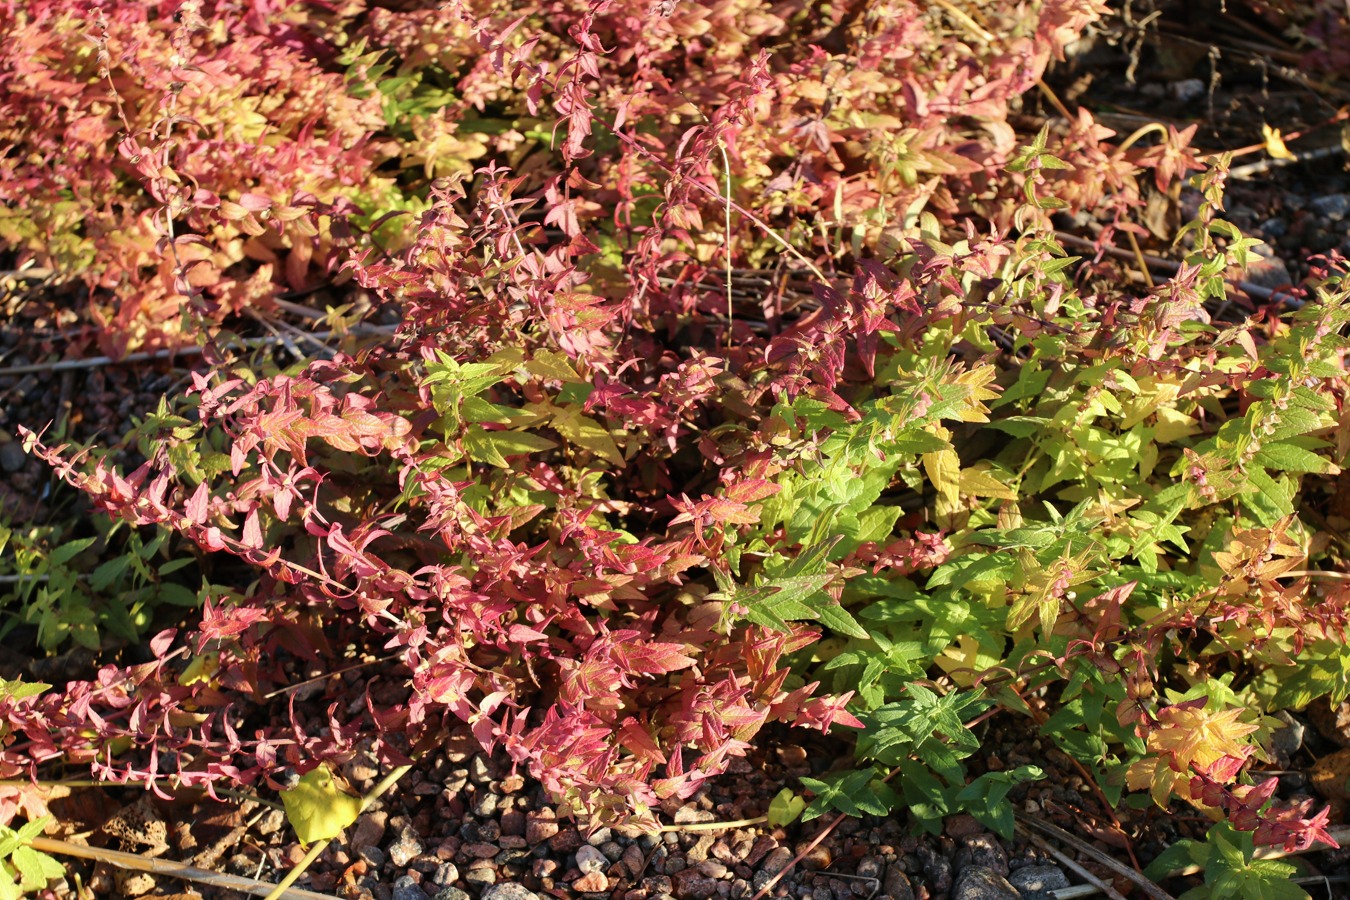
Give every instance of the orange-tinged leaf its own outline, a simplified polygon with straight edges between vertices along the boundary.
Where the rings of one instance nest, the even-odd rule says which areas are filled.
[[[1251,746],[1243,739],[1259,729],[1257,724],[1239,721],[1245,710],[1235,708],[1216,712],[1184,705],[1163,708],[1159,713],[1160,727],[1148,736],[1148,745],[1151,750],[1165,754],[1171,758],[1173,768],[1184,773],[1193,765],[1206,769],[1222,757],[1242,758],[1249,754]]]

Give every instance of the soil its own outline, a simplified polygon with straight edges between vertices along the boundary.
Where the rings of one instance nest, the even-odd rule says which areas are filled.
[[[849,758],[847,743],[787,729],[765,730],[751,753],[687,803],[662,810],[675,829],[655,836],[615,827],[587,834],[561,816],[538,786],[462,735],[418,766],[323,853],[296,886],[334,896],[383,900],[529,900],[543,896],[651,900],[751,897],[781,875],[769,893],[779,897],[891,900],[1043,900],[1082,895],[1083,871],[1123,896],[1143,896],[1135,882],[1034,828],[1033,820],[1054,823],[1127,868],[1146,863],[1180,837],[1202,837],[1210,822],[1188,810],[1112,809],[1078,765],[1038,736],[1031,722],[1002,715],[980,725],[985,756],[973,761],[973,774],[1035,763],[1048,776],[1009,795],[1024,824],[1010,840],[992,834],[967,814],[948,816],[937,835],[917,830],[905,817],[822,819],[776,829],[759,823],[701,831],[698,826],[760,817],[776,793]],[[1301,283],[1315,254],[1350,254],[1350,187],[1338,114],[1350,92],[1336,72],[1305,73],[1297,66],[1306,49],[1281,34],[1279,24],[1246,6],[1221,15],[1215,3],[1139,3],[1085,39],[1047,81],[1064,103],[1086,106],[1123,137],[1149,121],[1199,126],[1195,144],[1218,151],[1262,143],[1261,124],[1302,136],[1289,147],[1308,158],[1288,165],[1266,165],[1264,152],[1241,156],[1227,194],[1229,219],[1265,244],[1250,280],[1276,291]],[[185,356],[60,369],[50,363],[95,356],[91,329],[68,313],[70,304],[39,280],[11,281],[3,291],[0,365],[0,517],[17,524],[78,519],[85,511],[18,442],[16,426],[44,427],[72,442],[116,442],[134,422],[181,388],[196,358]],[[51,803],[53,813],[98,844],[253,878],[276,881],[303,855],[280,811],[254,802],[184,798],[162,803],[135,793],[84,788]],[[1334,805],[1333,827],[1345,824],[1350,706],[1289,714],[1270,771],[1279,775],[1283,800],[1315,796]],[[44,659],[18,651],[34,634],[19,628],[0,652],[0,676],[56,681],[89,675],[99,659],[87,650]],[[118,872],[73,861],[64,894],[73,897],[77,880],[98,896],[190,896],[186,883]],[[327,703],[400,680],[374,665],[334,679],[295,707],[322,727]],[[1350,897],[1350,852],[1330,850],[1300,858],[1313,897]],[[371,758],[356,758],[343,773],[356,791],[367,792],[380,776]],[[1023,112],[1031,126],[1057,113],[1037,95]],[[121,446],[112,461],[131,466],[139,461],[134,446]],[[1168,258],[1171,248],[1160,238],[1144,244],[1144,252]],[[1196,882],[1193,877],[1163,884],[1174,897]],[[1095,222],[1068,223],[1080,237],[1093,238]],[[231,891],[198,887],[202,897],[237,896]]]

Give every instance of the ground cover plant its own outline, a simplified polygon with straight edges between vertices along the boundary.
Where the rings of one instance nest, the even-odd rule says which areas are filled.
[[[73,447],[31,428],[24,443],[139,544],[81,581],[62,568],[86,547],[22,551],[14,572],[43,645],[152,634],[143,657],[58,686],[4,685],[2,776],[39,776],[57,763],[149,788],[282,790],[301,840],[324,841],[356,817],[355,798],[335,803],[329,771],[370,742],[390,770],[411,765],[463,723],[486,750],[500,749],[585,822],[657,825],[663,804],[692,796],[774,722],[857,735],[851,766],[803,782],[804,816],[902,813],[927,830],[960,811],[1010,835],[1009,791],[1042,775],[1034,765],[972,775],[980,719],[1022,715],[1074,761],[1110,806],[1190,804],[1216,823],[1208,843],[1180,849],[1210,867],[1215,897],[1284,891],[1285,868],[1253,859],[1254,847],[1334,844],[1326,809],[1274,799],[1276,780],[1250,774],[1269,753],[1277,712],[1350,696],[1343,541],[1321,512],[1346,510],[1345,327],[1350,311],[1339,258],[1320,260],[1301,292],[1254,299],[1236,288],[1253,243],[1223,218],[1229,158],[1199,154],[1190,131],[1160,126],[1118,136],[1082,108],[1037,131],[1017,131],[1019,104],[1106,8],[1089,0],[991,8],[975,5],[557,2],[520,12],[493,4],[81,3],[49,0],[0,17],[5,195],[0,237],[17,264],[49,268],[85,288],[90,343],[115,354],[158,345],[199,344],[208,365],[132,435],[144,464],[124,471],[102,447]],[[393,337],[295,363],[240,352],[239,330],[322,283],[399,315]],[[408,702],[333,703],[323,729],[305,729],[277,698],[303,669],[335,670],[362,654],[393,659]],[[1181,263],[1171,277],[1135,283],[1112,249],[1157,239],[1140,222],[1160,207],[1179,222],[1164,245]],[[19,825],[44,813],[40,793],[13,788],[2,811]],[[1097,225],[1074,256],[1057,227],[1078,217]],[[335,331],[357,323],[351,308],[328,311]],[[122,606],[89,599],[116,581]]]

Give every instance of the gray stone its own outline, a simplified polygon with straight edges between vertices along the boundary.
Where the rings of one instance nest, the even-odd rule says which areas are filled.
[[[1288,230],[1287,222],[1283,219],[1278,217],[1273,217],[1261,223],[1258,227],[1259,231],[1268,239],[1274,240],[1284,236]]]
[[[0,445],[0,466],[6,473],[14,473],[23,469],[27,462],[29,456],[24,452],[21,442],[11,440]]]
[[[457,866],[452,862],[445,862],[440,864],[432,877],[432,882],[439,886],[447,886],[452,884],[459,879],[459,872]]]
[[[497,874],[495,868],[491,867],[482,867],[478,868],[471,868],[463,876],[465,882],[477,885],[494,885],[497,878]]]
[[[1022,867],[1012,872],[1008,877],[1009,882],[1021,892],[1046,892],[1069,887],[1068,879],[1058,866],[1047,864],[1040,864]]]
[[[1287,287],[1292,283],[1292,277],[1284,261],[1276,255],[1273,249],[1263,243],[1250,248],[1249,252],[1253,254],[1249,259],[1245,280],[1259,286],[1274,290]]]
[[[925,844],[921,844],[916,849],[916,853],[921,861],[921,870],[928,887],[931,893],[947,893],[952,890],[953,882],[952,865],[946,856],[937,854]]]
[[[788,865],[793,855],[791,850],[787,847],[776,847],[765,856],[760,866],[760,871],[776,874]]]
[[[982,866],[972,865],[964,869],[955,881],[950,894],[951,900],[1021,900],[1021,896],[1017,889],[1006,879],[994,870]]]
[[[481,900],[539,900],[539,896],[518,883],[508,882],[492,885],[484,890],[481,896]]]
[[[585,844],[576,850],[576,866],[584,875],[603,872],[608,867],[608,861],[600,850],[593,845]]]
[[[1297,752],[1302,746],[1306,730],[1304,725],[1286,711],[1281,710],[1271,714],[1285,723],[1283,727],[1272,732],[1271,739],[1271,744],[1278,760],[1287,765],[1291,756]]]
[[[392,887],[392,900],[426,900],[427,895],[418,883],[408,876],[403,876],[396,880]]]
[[[971,834],[961,839],[962,846],[956,852],[953,863],[954,869],[958,874],[973,865],[988,868],[1005,877],[1007,876],[1009,869],[1005,853],[1001,845],[990,834]]]
[[[1167,90],[1177,100],[1183,103],[1187,103],[1198,98],[1206,93],[1206,83],[1197,77],[1170,82],[1167,86]]]
[[[386,854],[384,850],[377,846],[369,846],[361,848],[357,855],[373,868],[380,868],[384,863],[386,859]]]
[[[674,882],[676,896],[682,900],[706,900],[717,892],[717,880],[700,873],[695,869],[690,869],[675,877]]]
[[[720,879],[725,877],[729,871],[728,867],[723,863],[713,860],[706,860],[699,863],[696,868],[699,872],[708,877],[716,879]]]
[[[887,867],[885,874],[882,880],[882,891],[895,900],[914,900],[915,896],[908,878],[898,863],[893,863]]]
[[[453,886],[449,886],[442,889],[434,896],[433,900],[470,900],[470,895],[461,889]]]
[[[1314,213],[1335,220],[1343,218],[1350,209],[1350,195],[1342,193],[1337,193],[1314,198],[1309,201],[1308,206]]]

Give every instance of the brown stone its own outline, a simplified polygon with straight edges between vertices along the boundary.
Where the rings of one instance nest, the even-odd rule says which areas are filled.
[[[551,810],[545,810],[527,816],[525,827],[525,836],[527,843],[531,846],[535,846],[549,840],[557,835],[560,827]]]
[[[601,872],[593,872],[582,876],[570,884],[573,890],[580,893],[596,893],[606,891],[608,887],[608,878]]]

